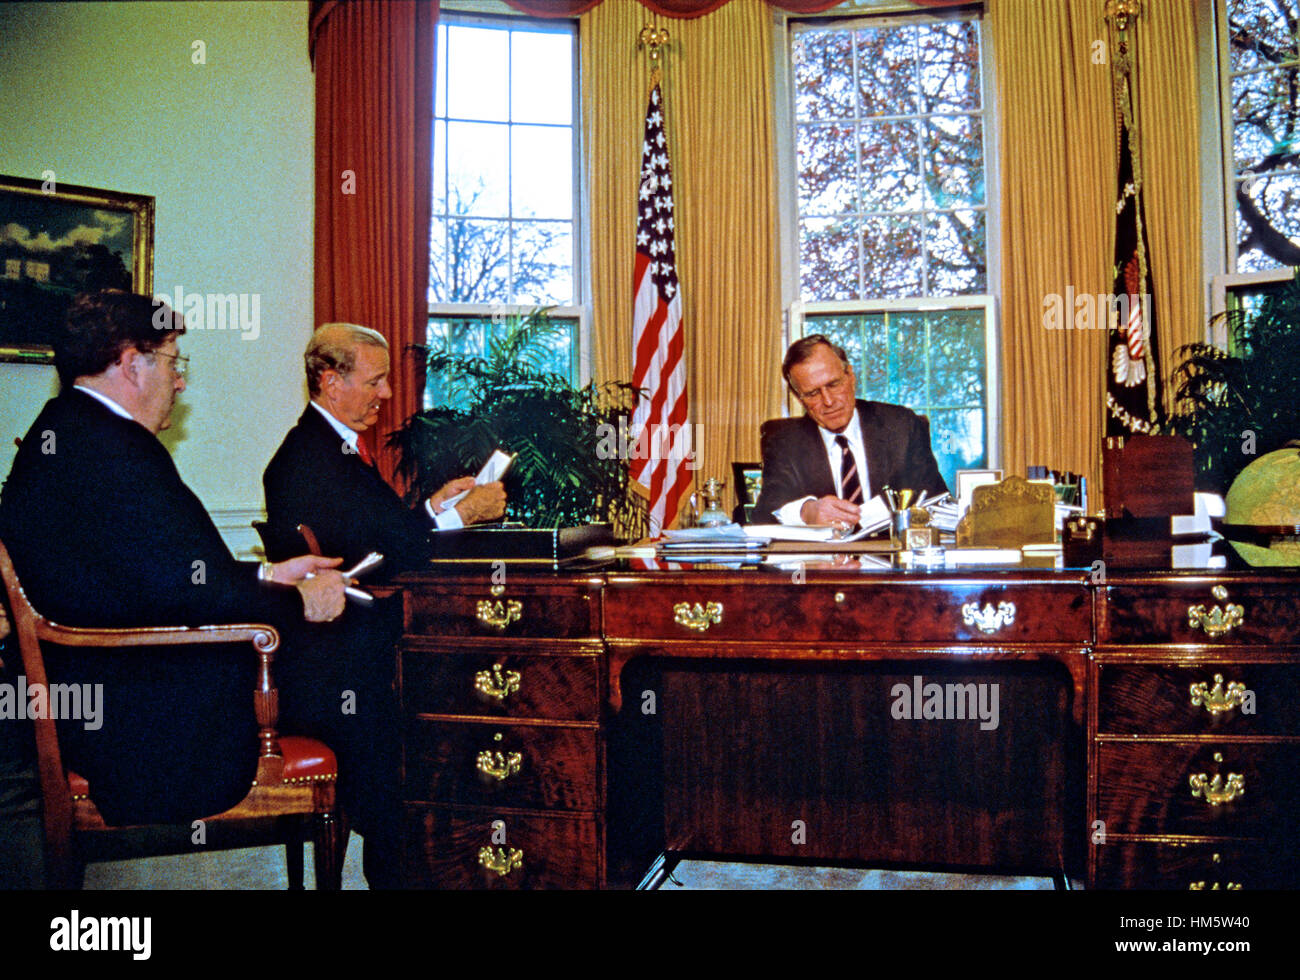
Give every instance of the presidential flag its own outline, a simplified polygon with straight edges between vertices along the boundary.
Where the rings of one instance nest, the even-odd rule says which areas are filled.
[[[687,417],[682,310],[675,260],[672,179],[666,140],[660,87],[656,82],[650,94],[645,121],[638,201],[633,328],[634,363],[633,384],[642,394],[633,417],[630,477],[647,493],[651,537],[672,524],[690,481],[689,462],[694,459]]]
[[[1132,44],[1126,30],[1120,30],[1114,63],[1114,93],[1119,141],[1118,193],[1116,203],[1116,229],[1110,321],[1107,390],[1106,435],[1150,434],[1164,421],[1162,382],[1160,376],[1142,194],[1142,177],[1139,153],[1135,153],[1136,140],[1132,100],[1131,71]]]

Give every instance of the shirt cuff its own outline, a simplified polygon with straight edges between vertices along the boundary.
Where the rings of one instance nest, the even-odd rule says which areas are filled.
[[[425,504],[425,509],[435,524],[437,530],[453,530],[463,528],[464,524],[458,511],[454,507],[448,507],[438,514],[434,511],[431,501],[426,497]]]
[[[806,496],[786,504],[776,510],[774,514],[778,522],[784,525],[805,526],[801,513],[802,506],[808,501],[815,500],[814,496]]]

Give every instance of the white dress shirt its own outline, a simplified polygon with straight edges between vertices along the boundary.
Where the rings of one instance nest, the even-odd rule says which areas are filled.
[[[854,458],[862,488],[864,502],[872,498],[859,414],[855,409],[849,424],[843,433],[836,433],[818,425],[818,431],[824,445],[837,496],[841,487],[841,473],[842,451],[836,440],[842,434],[847,438],[850,450]],[[775,515],[780,524],[804,526],[801,511],[803,504],[816,498],[810,495],[785,504],[775,511]]]

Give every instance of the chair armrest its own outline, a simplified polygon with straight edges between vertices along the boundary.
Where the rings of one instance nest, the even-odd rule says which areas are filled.
[[[37,624],[37,637],[65,646],[90,647],[114,647],[172,645],[195,645],[248,642],[260,653],[273,654],[280,644],[279,634],[273,627],[263,624],[208,625],[195,627],[96,628],[68,627],[47,621]]]

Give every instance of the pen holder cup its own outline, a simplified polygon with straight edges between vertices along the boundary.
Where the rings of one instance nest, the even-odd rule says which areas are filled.
[[[906,548],[906,539],[908,530],[911,526],[911,514],[909,509],[905,508],[891,513],[890,533],[891,547],[901,550]]]

